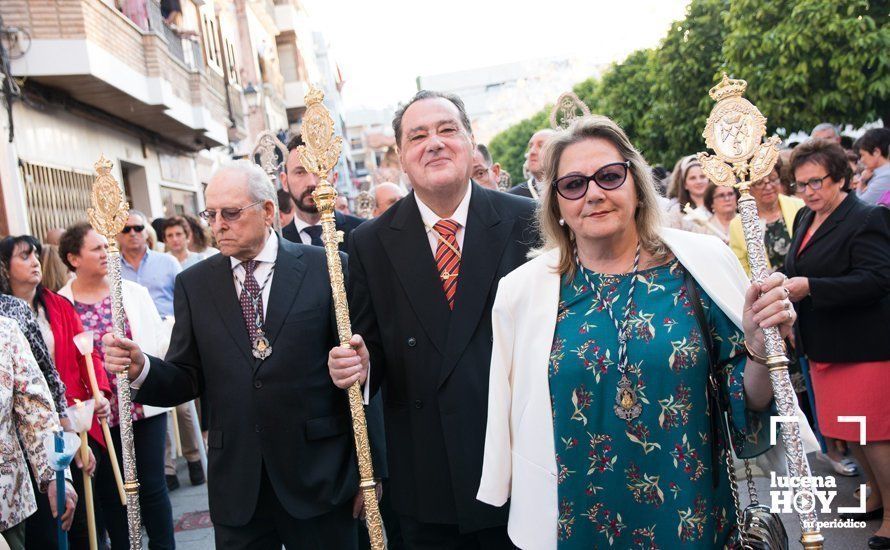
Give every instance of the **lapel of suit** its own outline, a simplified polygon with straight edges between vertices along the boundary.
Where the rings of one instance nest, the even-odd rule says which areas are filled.
[[[302,284],[306,270],[306,264],[299,259],[303,252],[298,247],[279,241],[278,252],[274,269],[264,323],[264,331],[274,351],[274,345],[288,312],[289,312]],[[255,368],[262,364],[262,360],[256,359],[254,363]]]
[[[819,240],[823,238],[837,227],[840,222],[844,220],[847,214],[854,205],[855,198],[850,193],[842,202],[828,217],[819,227],[806,245],[801,255],[805,254]],[[813,214],[807,225],[807,229],[810,226],[815,215]]]
[[[233,273],[229,257],[218,254],[206,261],[214,263],[212,270],[208,287],[212,297],[214,305],[218,309],[219,316],[229,333],[238,348],[250,362],[254,361],[250,348],[249,337],[235,287]]]
[[[514,224],[513,220],[502,220],[491,202],[490,194],[495,192],[486,190],[474,184],[472,191],[461,256],[460,274],[448,334],[445,358],[440,375],[439,386],[445,381],[453,370],[476,331],[488,303],[488,298],[501,257]]]
[[[413,192],[407,198],[400,202],[389,226],[382,229],[379,234],[381,242],[386,253],[415,313],[428,337],[433,343],[441,355],[445,355],[446,339],[451,312],[448,307],[424,225]]]

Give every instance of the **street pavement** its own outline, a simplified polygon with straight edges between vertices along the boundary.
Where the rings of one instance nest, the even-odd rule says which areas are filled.
[[[180,550],[214,550],[214,536],[208,513],[207,484],[194,487],[188,482],[188,473],[184,459],[180,458],[177,462],[177,469],[181,487],[170,494],[173,510],[176,546]],[[856,550],[867,548],[867,540],[881,524],[879,520],[868,521],[865,528],[843,528],[823,529],[822,533],[825,539],[824,549]],[[814,476],[827,476],[834,475],[837,485],[837,497],[831,505],[832,510],[836,510],[838,506],[853,506],[857,505],[852,492],[865,480],[861,477],[848,478],[836,475],[827,464],[817,461],[811,453],[809,457]],[[781,516],[789,537],[789,548],[800,548],[800,528],[796,514],[788,513]],[[770,501],[769,478],[755,478],[760,502],[768,505]],[[739,487],[744,506],[748,501],[745,480],[740,480]],[[819,521],[839,519],[836,513],[819,515]]]
[[[170,493],[170,497],[173,510],[176,548],[180,550],[211,550],[215,549],[213,531],[209,516],[208,507],[207,484],[192,486],[189,481],[186,462],[184,458],[177,458],[177,473],[180,483],[180,488]]]

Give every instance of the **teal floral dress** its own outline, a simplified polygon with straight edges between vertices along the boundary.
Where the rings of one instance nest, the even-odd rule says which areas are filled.
[[[580,272],[562,288],[549,369],[558,478],[558,545],[559,549],[723,547],[735,518],[724,462],[712,463],[712,439],[706,393],[708,363],[705,346],[685,287],[683,267],[675,261],[631,275],[599,275],[588,271],[592,285],[601,285],[603,299],[609,301],[620,324],[631,283],[637,285],[629,310],[628,375],[643,406],[641,415],[630,421],[621,420],[614,412],[618,384],[617,331],[605,308],[597,301]],[[768,449],[768,413],[749,412],[745,407],[742,377],[746,360],[743,334],[699,287],[699,293],[719,355],[718,371],[724,391],[728,392],[733,419],[731,435],[741,456],[750,457]],[[718,468],[719,482],[715,489],[712,469]]]

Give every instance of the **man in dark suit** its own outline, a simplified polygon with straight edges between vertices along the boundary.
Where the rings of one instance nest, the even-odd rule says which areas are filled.
[[[422,91],[397,112],[393,124],[401,162],[414,191],[379,217],[353,231],[350,243],[350,305],[353,315],[354,349],[332,348],[328,364],[335,383],[342,388],[359,379],[374,392],[382,386],[389,462],[389,491],[408,548],[512,548],[506,533],[507,507],[495,508],[475,500],[480,480],[484,445],[492,335],[490,314],[499,280],[523,262],[536,239],[533,227],[534,201],[479,187],[470,180],[475,145],[463,103],[454,95]]]
[[[222,253],[185,271],[176,278],[174,307],[176,321],[166,360],[144,355],[133,341],[105,334],[106,364],[113,372],[128,372],[138,403],[171,406],[200,397],[209,403],[208,466],[210,511],[217,548],[279,548],[355,549],[357,544],[357,515],[362,506],[347,395],[332,384],[326,368],[327,353],[338,342],[324,249],[281,240],[272,229],[276,195],[264,171],[248,161],[240,161],[218,172],[207,187],[204,217],[210,224]],[[375,459],[384,460],[381,449],[374,452]],[[385,470],[378,465],[376,473],[385,477]],[[382,442],[379,432],[370,439]]]
[[[306,170],[301,163],[297,149],[303,142],[300,135],[295,135],[288,144],[288,154],[285,165],[285,171],[280,177],[282,188],[290,193],[296,208],[292,223],[282,227],[282,236],[292,242],[322,246],[321,235],[320,214],[312,198],[312,193],[315,189],[319,181],[318,176]],[[348,237],[351,231],[365,220],[361,218],[334,211],[336,228],[343,232],[344,238],[339,247],[341,251],[345,251]],[[332,172],[330,176],[332,185],[336,184],[337,172]]]
[[[549,137],[553,135],[555,131],[551,129],[543,129],[534,133],[528,143],[527,154],[527,167],[531,177],[526,181],[511,188],[508,193],[531,198],[538,201],[540,192],[539,185],[543,178],[542,160],[541,155],[543,147]]]

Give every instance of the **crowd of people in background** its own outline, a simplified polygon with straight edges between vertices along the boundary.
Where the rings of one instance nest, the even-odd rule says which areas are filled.
[[[870,546],[890,549],[890,456],[890,409],[884,393],[890,360],[890,211],[890,128],[872,128],[853,141],[829,124],[819,124],[806,141],[786,147],[771,174],[749,186],[759,214],[770,275],[784,287],[795,312],[794,332],[787,335],[794,389],[822,448],[818,457],[841,476],[862,476],[867,484],[866,511],[852,519],[884,519]],[[8,456],[17,475],[3,477],[0,490],[15,496],[0,502],[0,532],[13,547],[55,548],[54,515],[63,514],[73,548],[88,547],[81,469],[93,477],[101,549],[108,540],[113,548],[128,548],[127,519],[98,419],[108,421],[115,446],[120,449],[117,380],[103,367],[103,335],[112,330],[112,307],[108,274],[108,242],[86,223],[48,232],[42,241],[27,235],[5,237],[0,245],[0,347],[13,363],[0,365],[3,419],[0,425],[0,444],[25,448]],[[751,268],[738,210],[739,191],[711,183],[694,154],[678,159],[671,173],[659,166],[650,168],[617,126],[603,117],[588,118],[566,131],[540,130],[530,138],[526,155],[528,178],[506,192],[538,201],[539,227],[551,249],[561,252],[560,274],[576,284],[565,286],[553,275],[552,303],[524,304],[523,289],[543,282],[526,278],[542,274],[523,267],[505,281],[494,310],[536,306],[561,316],[550,324],[567,343],[591,328],[572,324],[578,288],[592,285],[591,276],[629,300],[630,279],[606,279],[581,265],[581,261],[610,255],[600,247],[602,229],[581,213],[591,194],[610,194],[623,223],[635,224],[640,237],[632,272],[642,269],[649,287],[647,306],[666,318],[674,316],[677,303],[664,288],[680,289],[685,269],[708,271],[708,265],[658,263],[673,252],[679,259],[698,243],[678,232],[656,237],[659,226],[716,237],[714,251],[733,254],[749,276]],[[151,357],[165,357],[174,323],[174,297],[180,274],[219,253],[209,229],[219,218],[184,214],[154,220],[133,209],[117,241],[121,249],[125,335]],[[175,467],[175,448],[181,445],[191,485],[206,483],[204,458],[208,406],[201,398],[172,408],[134,404],[132,415],[143,522],[152,548],[174,548],[173,520],[169,494],[180,486]],[[100,392],[89,436],[90,459],[75,458],[65,511],[56,510],[54,476],[37,434],[67,428],[67,407],[93,397],[86,362],[73,343],[74,335],[91,330],[95,339],[92,363]],[[497,354],[498,335],[527,336],[527,357],[552,353],[550,384],[555,411],[567,417],[552,422],[550,407],[539,408],[540,426],[554,426],[566,442],[583,435],[570,419],[582,412],[577,399],[579,379],[555,373],[573,360],[550,348],[553,332],[536,341],[539,317],[525,318],[530,327],[495,318],[493,380],[523,364]],[[319,178],[302,167],[296,149],[303,141],[295,135],[277,183],[275,223],[284,239],[306,245],[322,245],[321,217],[311,197]],[[508,408],[489,414],[484,471],[464,469],[447,483],[473,485],[483,475],[478,499],[498,507],[506,500],[510,487],[499,469],[512,459],[497,446],[509,440],[509,395],[488,400]],[[382,217],[425,188],[410,151],[402,151],[404,180],[378,182],[369,192],[373,200],[372,218]],[[378,339],[372,352],[406,358],[402,340],[387,341],[373,308],[401,315],[411,308],[390,301],[385,288],[363,280],[375,302],[358,300],[360,324]],[[405,502],[418,498],[398,469],[423,469],[407,454],[440,455],[439,438],[422,452],[409,442],[411,430],[387,425],[395,493]],[[456,201],[455,218],[465,216],[455,229],[430,229],[438,218],[419,204],[421,218],[415,220],[402,210],[390,215],[394,231],[404,224],[429,223],[430,247],[437,259],[464,245],[466,215]],[[501,168],[485,145],[475,144],[466,162],[476,188],[500,193]],[[541,502],[524,502],[513,485],[518,537],[533,542]],[[376,241],[355,239],[366,271],[383,270],[388,225]],[[713,307],[708,317],[720,342],[743,337],[732,314]],[[552,432],[531,430],[515,443],[530,453],[554,453]],[[344,196],[337,206],[336,226],[345,236],[341,249],[346,253],[349,234],[366,221],[352,213]],[[733,406],[762,411],[768,384],[763,379]],[[568,444],[555,452],[562,468],[582,468],[589,457],[574,457]],[[440,512],[457,519],[464,503],[429,503],[429,518]],[[859,445],[858,425],[838,421],[839,416],[866,415],[866,445]],[[531,200],[490,207],[493,212],[531,211]],[[430,525],[399,515],[410,539]],[[476,519],[488,529],[506,520],[484,508]],[[387,521],[392,549],[400,546],[394,514]],[[695,317],[690,313],[674,331],[695,332]],[[424,106],[442,99],[450,115],[449,97],[431,96],[413,100]],[[505,274],[524,262],[529,247],[524,245]],[[406,328],[403,340],[411,350],[420,334]],[[611,327],[616,320],[610,311],[596,324]],[[708,304],[716,287],[698,287]],[[484,433],[483,426],[463,425],[461,431]],[[684,383],[697,388],[705,379],[691,376]],[[659,331],[650,345],[670,344]],[[520,382],[512,392],[539,391]],[[220,217],[237,221],[239,214],[221,210]],[[720,358],[729,361],[733,350],[723,345]],[[727,525],[715,526],[714,537],[726,535]],[[180,443],[175,442],[172,415],[176,415]],[[476,504],[476,486],[463,495]],[[730,368],[745,369],[744,354]],[[374,359],[376,372],[383,372],[385,361]],[[589,486],[572,487],[580,499]],[[428,247],[425,238],[405,246]],[[743,417],[732,428],[745,433]],[[639,434],[644,447],[657,443]],[[613,491],[624,492],[622,476]],[[559,509],[560,517],[581,512]],[[635,182],[636,188],[619,186],[626,180]],[[549,448],[539,438],[550,433]],[[441,140],[455,139],[441,129]],[[478,417],[486,418],[482,400]]]

